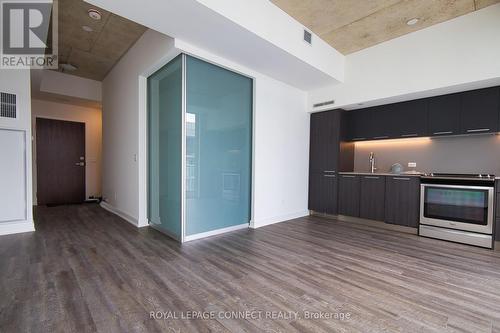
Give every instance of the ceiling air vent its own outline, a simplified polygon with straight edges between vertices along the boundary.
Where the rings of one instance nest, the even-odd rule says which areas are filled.
[[[331,101],[327,101],[319,103],[313,104],[313,106],[314,108],[321,107],[329,105],[332,105],[336,102],[333,100],[329,100]]]
[[[0,94],[0,117],[7,118],[17,118],[16,99],[16,95],[2,92]]]
[[[312,44],[312,36],[311,32],[310,32],[306,30],[304,30],[304,41],[309,44]]]

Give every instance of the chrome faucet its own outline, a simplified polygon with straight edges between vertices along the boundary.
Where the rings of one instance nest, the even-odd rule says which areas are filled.
[[[370,152],[369,159],[370,174],[371,173],[376,173],[374,172],[378,169],[375,166],[375,156],[373,152]]]

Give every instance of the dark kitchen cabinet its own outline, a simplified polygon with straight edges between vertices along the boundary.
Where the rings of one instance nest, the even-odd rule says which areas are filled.
[[[348,111],[345,116],[347,129],[346,130],[346,139],[350,141],[360,141],[367,140],[371,139],[373,135],[372,130],[373,126],[372,121],[372,111],[370,108],[360,110]]]
[[[339,155],[340,135],[340,125],[341,115],[339,111],[331,111],[325,112],[315,113],[311,115],[310,124],[310,170],[312,173],[337,172]]]
[[[418,227],[420,203],[420,177],[391,176],[386,178],[385,199],[385,223],[411,227]]]
[[[451,94],[449,95],[439,96],[428,99],[428,117],[429,135],[433,136],[448,135],[454,135],[459,134],[460,130],[461,94]]]
[[[338,211],[339,214],[348,216],[359,217],[360,213],[360,177],[355,175],[348,175],[340,174],[339,177]]]
[[[383,139],[387,139],[397,137],[398,134],[397,127],[395,112],[397,111],[394,104],[390,104],[392,105],[387,105],[370,108],[372,113],[371,117],[372,127],[371,139],[378,140]]]
[[[337,214],[338,190],[338,184],[337,175],[321,173],[315,173],[310,175],[309,196],[309,209],[319,213],[335,215]]]
[[[500,240],[500,219],[496,219],[496,223],[495,234],[494,236],[495,242],[499,242]]]
[[[466,134],[473,134],[482,133],[497,132],[499,128],[500,96],[500,87],[495,87],[491,88],[469,91],[465,92],[461,94],[460,130],[461,133]]]
[[[311,114],[310,123],[310,156],[309,195],[308,206],[310,210],[321,213],[337,215],[337,202],[338,184],[337,175],[339,163],[340,137],[340,133],[341,111],[330,111]]]
[[[385,176],[361,176],[360,195],[360,217],[362,218],[374,220],[383,221],[385,217]]]
[[[406,102],[398,103],[392,106],[395,110],[393,119],[393,123],[396,127],[396,131],[395,135],[400,138],[424,136],[428,135],[428,101],[425,99],[420,99]]]

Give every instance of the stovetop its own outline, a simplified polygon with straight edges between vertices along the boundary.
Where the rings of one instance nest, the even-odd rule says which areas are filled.
[[[495,175],[487,174],[488,173],[476,174],[468,174],[448,173],[429,173],[423,175],[423,178],[445,179],[452,179],[471,180],[475,180],[494,181],[495,179]]]

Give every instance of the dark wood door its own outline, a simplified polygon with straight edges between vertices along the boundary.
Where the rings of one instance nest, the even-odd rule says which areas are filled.
[[[361,176],[360,195],[360,216],[361,218],[384,221],[385,215],[385,176]]]
[[[386,177],[385,213],[385,221],[386,223],[412,227],[416,228],[418,226],[420,198],[420,179],[417,177]]]
[[[338,213],[342,215],[357,217],[359,217],[360,211],[360,181],[359,176],[349,175],[339,175]]]
[[[500,107],[500,87],[495,87],[493,88],[489,88],[465,92],[461,94],[461,107],[460,121],[461,133],[470,134],[496,132],[498,132]]]
[[[85,199],[85,123],[37,118],[36,123],[37,188],[37,200],[39,205],[52,204],[82,203]]]
[[[429,98],[429,134],[433,136],[450,135],[458,134],[460,129],[460,119],[461,99],[460,94],[452,94],[448,95],[440,96]]]

